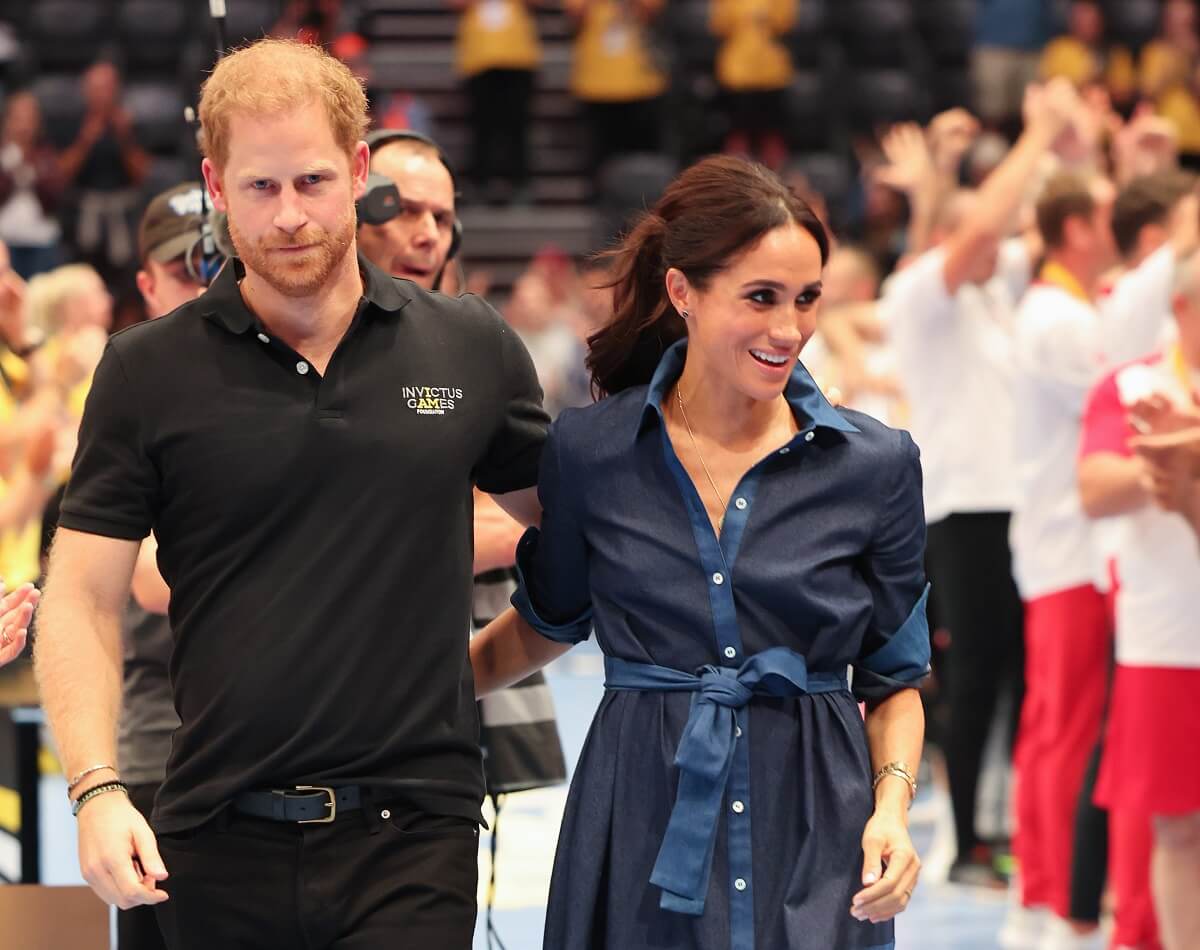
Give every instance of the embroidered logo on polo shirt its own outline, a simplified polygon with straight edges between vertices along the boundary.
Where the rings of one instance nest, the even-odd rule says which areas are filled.
[[[443,415],[456,408],[456,401],[463,398],[463,389],[450,387],[406,386],[401,389],[407,406],[418,415]]]

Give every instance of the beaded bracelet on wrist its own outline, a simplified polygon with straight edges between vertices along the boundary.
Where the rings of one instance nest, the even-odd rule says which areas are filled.
[[[123,782],[115,781],[101,784],[87,790],[72,805],[72,815],[77,817],[85,804],[94,798],[112,792],[119,791],[129,796],[128,788]]]

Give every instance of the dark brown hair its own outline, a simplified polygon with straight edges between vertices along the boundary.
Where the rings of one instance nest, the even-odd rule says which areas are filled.
[[[761,165],[730,156],[714,156],[701,160],[677,176],[651,211],[643,215],[617,247],[600,256],[612,273],[613,314],[609,322],[589,338],[587,364],[597,398],[649,382],[665,350],[687,334],[685,323],[670,304],[665,285],[665,271],[673,267],[681,271],[692,285],[701,290],[736,257],[773,229],[794,222],[812,235],[820,249],[822,265],[828,260],[829,242],[825,229],[810,207],[774,174]]]
[[[1055,174],[1048,180],[1037,202],[1036,215],[1038,229],[1048,251],[1062,247],[1066,221],[1073,217],[1088,217],[1095,211],[1095,202],[1091,192],[1089,178],[1076,172],[1064,171]]]
[[[1174,205],[1195,187],[1195,178],[1187,172],[1172,169],[1133,178],[1119,193],[1114,203],[1112,227],[1118,250],[1126,258],[1136,250],[1139,233],[1148,225],[1165,223]]]

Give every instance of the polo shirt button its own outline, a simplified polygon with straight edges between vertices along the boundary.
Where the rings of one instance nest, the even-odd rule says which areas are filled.
[[[785,455],[790,452],[790,448],[785,446],[779,450],[779,455]]]
[[[719,572],[712,574],[712,580],[714,584],[719,586],[724,583],[724,576]]]
[[[391,812],[387,809],[383,809],[380,813],[380,817],[385,820],[391,819]]]
[[[257,334],[258,341],[259,340],[264,343],[270,343],[270,338],[264,333]]]
[[[735,507],[739,510],[745,510],[748,504],[745,498],[738,497],[735,501]]]
[[[742,730],[740,726],[735,726],[735,737],[742,737]]]
[[[812,442],[815,436],[814,432],[810,430],[806,433],[804,438],[806,442]]]
[[[736,649],[732,646],[728,646],[723,651],[726,658],[732,659],[736,657],[737,653]]]
[[[737,814],[742,814],[745,809],[744,803],[739,800],[733,802],[731,806],[733,812]]]
[[[747,886],[747,882],[742,878],[737,878],[734,882],[734,886],[737,891],[741,892],[746,890]]]
[[[306,375],[309,371],[309,366],[307,362],[301,361],[296,364],[296,371],[301,375]]]

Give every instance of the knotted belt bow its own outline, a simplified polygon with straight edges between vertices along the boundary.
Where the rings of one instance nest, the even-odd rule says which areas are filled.
[[[686,691],[696,694],[673,761],[680,770],[678,791],[650,882],[662,889],[660,907],[664,910],[696,916],[703,915],[717,831],[717,822],[735,750],[735,711],[746,706],[755,695],[786,697],[847,690],[846,673],[808,672],[804,656],[786,647],[775,647],[753,656],[737,669],[708,665],[693,674],[666,667],[605,657],[606,689],[618,690]]]

